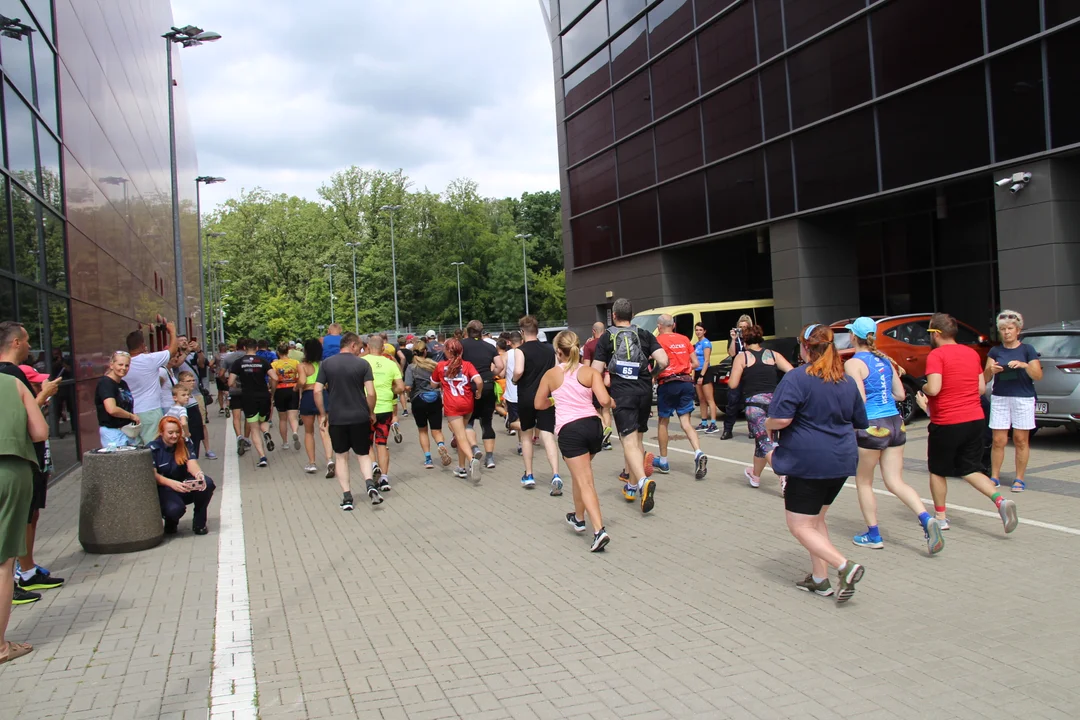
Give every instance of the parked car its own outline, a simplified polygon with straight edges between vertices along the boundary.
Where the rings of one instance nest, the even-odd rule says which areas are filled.
[[[560,332],[567,329],[567,326],[560,326],[544,327],[538,329],[538,340],[545,343],[552,344],[556,335]]]
[[[872,316],[879,326],[876,335],[876,347],[906,371],[902,379],[908,396],[897,404],[905,423],[912,421],[918,411],[913,395],[926,374],[926,360],[931,349],[928,329],[931,313],[889,316]],[[990,349],[994,344],[970,325],[958,321],[957,342],[971,347],[978,352],[984,365]],[[855,353],[850,333],[845,326],[855,319],[843,319],[831,324],[836,346],[845,360]]]
[[[1021,341],[1030,344],[1038,352],[1043,371],[1043,378],[1035,382],[1036,394],[1036,427],[1066,427],[1075,432],[1080,432],[1080,319],[1025,329],[1021,335]]]

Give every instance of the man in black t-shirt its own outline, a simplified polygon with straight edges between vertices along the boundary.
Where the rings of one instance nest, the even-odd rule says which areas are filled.
[[[369,498],[374,506],[380,504],[383,499],[373,479],[373,466],[370,452],[372,439],[372,422],[376,401],[376,393],[371,365],[358,356],[361,348],[360,338],[354,333],[346,332],[341,337],[340,352],[321,363],[314,387],[314,398],[320,417],[321,426],[328,431],[335,457],[336,476],[343,493],[340,508],[346,512],[353,509],[348,458],[350,449],[357,455]],[[329,391],[329,412],[324,402],[324,390]]]
[[[620,297],[612,306],[614,326],[597,340],[592,367],[599,371],[608,371],[610,376],[610,392],[616,403],[613,411],[616,428],[620,437],[629,478],[624,488],[624,496],[629,502],[640,496],[642,513],[650,512],[654,505],[655,482],[646,476],[644,462],[643,434],[647,432],[651,405],[653,377],[668,365],[667,354],[651,333],[631,325],[633,314],[631,301]],[[636,333],[638,343],[636,348],[631,333]],[[640,478],[635,485],[629,479]]]
[[[255,343],[248,342],[244,356],[236,360],[230,369],[229,386],[239,386],[242,394],[241,401],[244,415],[247,420],[247,431],[249,439],[259,455],[258,467],[267,467],[266,451],[273,451],[274,444],[269,432],[269,421],[272,394],[278,381],[277,372],[267,360],[257,355]],[[237,438],[238,454],[242,454],[240,447],[243,442],[243,438]]]
[[[479,419],[482,429],[486,468],[491,469],[495,468],[494,454],[496,433],[492,424],[496,401],[494,377],[505,372],[505,361],[499,353],[497,347],[486,342],[482,339],[483,325],[479,320],[473,320],[468,323],[466,330],[467,337],[462,340],[462,358],[473,365],[480,375],[484,388],[480,398],[475,401],[474,410],[468,421],[466,432],[475,459],[480,459],[480,451],[472,421]]]
[[[539,431],[539,437],[552,470],[552,477],[550,494],[556,496],[562,494],[563,483],[558,473],[558,452],[554,434],[555,426],[555,411],[553,406],[540,411],[535,408],[535,398],[542,378],[546,372],[555,366],[556,360],[552,344],[538,341],[538,322],[534,316],[525,316],[519,320],[519,328],[524,341],[519,347],[514,349],[514,381],[517,387],[520,430],[524,468],[521,484],[526,489],[536,487],[533,472],[533,442],[530,438],[534,427]]]

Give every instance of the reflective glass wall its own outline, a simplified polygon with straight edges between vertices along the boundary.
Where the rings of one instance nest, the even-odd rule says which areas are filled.
[[[564,129],[573,265],[578,267],[641,251],[692,240],[1046,152],[1080,142],[1080,103],[1077,99],[1075,49],[1080,38],[1080,2],[957,0],[560,0],[560,12]]]

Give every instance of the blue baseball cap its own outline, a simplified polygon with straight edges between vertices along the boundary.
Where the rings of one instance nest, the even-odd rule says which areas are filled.
[[[866,339],[870,333],[876,333],[876,322],[869,317],[862,316],[856,319],[850,324],[845,325],[846,329],[850,330],[853,334],[861,339]]]

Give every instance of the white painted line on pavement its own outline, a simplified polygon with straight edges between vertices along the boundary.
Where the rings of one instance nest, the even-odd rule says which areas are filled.
[[[217,598],[210,708],[210,719],[257,720],[258,715],[255,703],[255,679],[246,558],[244,539],[239,464],[235,450],[236,438],[230,422],[227,427],[224,455],[224,474],[218,491],[221,495],[219,531]]]
[[[1020,517],[1018,522],[1022,524],[1072,535],[1080,536],[1080,529]],[[990,511],[958,505],[948,505],[950,511],[954,510],[992,518],[1001,518],[996,511]],[[710,459],[743,467],[752,467],[751,463],[705,453]],[[695,451],[669,446],[669,452],[676,452],[693,456]],[[874,493],[882,496],[895,497],[892,493],[882,489],[874,488]],[[643,446],[659,448],[659,444],[648,442],[643,442]],[[929,507],[933,507],[932,499],[920,498]],[[846,483],[845,488],[856,489],[855,483]]]

